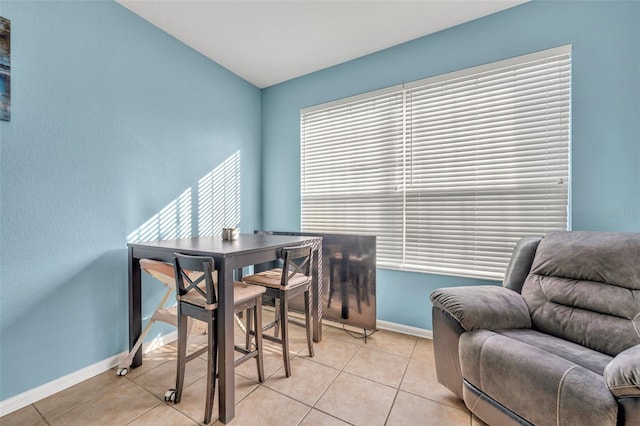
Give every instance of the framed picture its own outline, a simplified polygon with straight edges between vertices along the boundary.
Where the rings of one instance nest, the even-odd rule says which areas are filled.
[[[10,85],[11,68],[10,63],[10,20],[0,17],[0,120],[10,121],[10,100],[11,96]]]

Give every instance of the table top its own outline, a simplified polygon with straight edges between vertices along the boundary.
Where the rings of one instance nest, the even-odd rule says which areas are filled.
[[[181,239],[167,240],[162,240],[128,243],[128,247],[136,247],[178,251],[186,253],[205,253],[223,257],[230,255],[246,254],[271,248],[277,248],[290,245],[294,245],[320,239],[320,237],[310,236],[297,236],[281,235],[259,234],[239,234],[237,239],[229,241],[222,239],[220,235],[205,237],[197,237]]]

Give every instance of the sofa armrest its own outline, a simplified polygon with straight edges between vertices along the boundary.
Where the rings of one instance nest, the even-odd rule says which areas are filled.
[[[462,327],[467,331],[479,329],[495,330],[502,329],[531,328],[531,320],[527,305],[520,294],[507,288],[495,286],[472,286],[470,287],[452,287],[438,289],[432,292],[430,297],[434,307],[438,307],[446,312],[459,322]]]
[[[613,393],[616,398],[640,397],[640,345],[636,345],[618,354],[606,367],[604,371],[604,376],[609,390]]]

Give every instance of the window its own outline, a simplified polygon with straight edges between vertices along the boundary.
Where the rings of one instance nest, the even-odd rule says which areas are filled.
[[[339,232],[377,235],[378,239],[378,267],[495,279],[501,279],[515,242],[525,235],[541,235],[553,229],[567,229],[569,135],[570,131],[570,45],[410,83],[306,109],[301,111],[301,198],[302,230],[312,232]]]

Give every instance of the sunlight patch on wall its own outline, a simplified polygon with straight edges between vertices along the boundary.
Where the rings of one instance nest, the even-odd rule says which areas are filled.
[[[239,227],[240,220],[240,151],[237,151],[216,168],[199,180],[198,185],[198,236],[210,236],[220,234],[222,227]]]
[[[197,221],[197,236],[207,236],[220,235],[222,227],[239,227],[241,214],[240,177],[240,150],[236,152],[198,181],[197,199],[192,194],[192,188],[188,188],[179,196],[127,236],[127,242],[136,242],[185,238],[195,236],[192,232],[193,224]],[[193,215],[197,211],[197,219]]]
[[[183,238],[187,238],[192,236],[191,213],[191,188],[188,188],[177,198],[171,202],[148,220],[142,225],[127,236],[127,242],[134,242]]]

